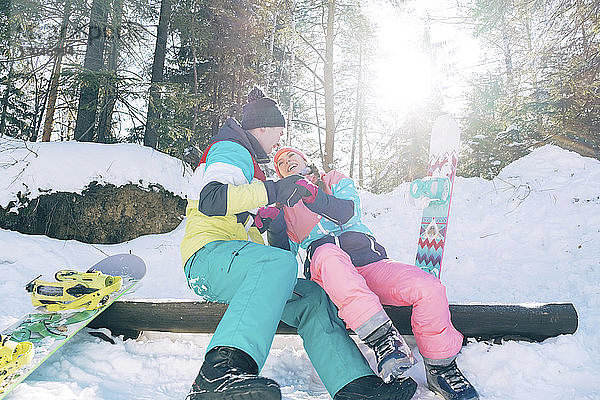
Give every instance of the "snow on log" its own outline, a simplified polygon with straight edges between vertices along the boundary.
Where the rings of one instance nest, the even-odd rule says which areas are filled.
[[[577,330],[578,318],[574,305],[569,303],[529,304],[450,304],[451,317],[454,325],[466,338],[474,338],[478,340],[519,340],[540,341],[563,334],[572,334]],[[114,335],[123,335],[136,338],[140,331],[156,331],[186,333],[213,333],[227,307],[225,304],[190,301],[171,301],[126,300],[115,302],[88,325],[93,328],[109,328]],[[410,320],[412,307],[385,306],[386,311],[401,334],[412,335]],[[296,329],[281,322],[277,330],[278,334],[296,334]]]

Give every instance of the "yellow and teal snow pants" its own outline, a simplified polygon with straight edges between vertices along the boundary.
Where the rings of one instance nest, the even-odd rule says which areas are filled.
[[[291,252],[247,241],[215,241],[206,245],[195,253],[187,262],[184,269],[190,287],[194,292],[208,301],[225,303],[229,305],[214,334],[207,350],[220,346],[229,346],[245,351],[254,359],[260,370],[264,365],[280,320],[296,328],[303,341],[306,352],[326,388],[332,397],[346,384],[360,377],[374,374],[347,331],[344,324],[337,315],[337,310],[324,291],[314,282],[297,278],[297,262]]]

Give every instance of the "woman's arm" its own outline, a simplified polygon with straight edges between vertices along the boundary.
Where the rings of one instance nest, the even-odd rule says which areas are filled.
[[[280,248],[286,250],[290,250],[290,242],[287,233],[287,227],[286,222],[284,217],[284,213],[283,209],[280,209],[278,214],[273,218],[269,225],[267,229],[267,240],[269,245]]]
[[[356,215],[357,203],[360,204],[358,194],[351,179],[339,174],[343,178],[331,185],[332,195],[326,193],[315,185],[308,182],[307,186],[312,196],[304,197],[303,201],[310,210],[326,218],[339,225],[345,225],[352,217]]]

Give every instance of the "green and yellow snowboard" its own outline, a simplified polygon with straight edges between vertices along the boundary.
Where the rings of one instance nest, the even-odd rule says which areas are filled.
[[[142,258],[129,254],[118,254],[106,258],[97,263],[86,272],[67,270],[58,271],[55,276],[56,281],[44,281],[36,278],[25,287],[31,293],[32,303],[36,308],[10,327],[2,331],[0,337],[0,400],[4,397],[56,351],[117,299],[135,286],[146,274],[146,266]]]

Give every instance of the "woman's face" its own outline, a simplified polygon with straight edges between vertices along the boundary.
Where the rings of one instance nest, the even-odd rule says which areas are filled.
[[[277,162],[277,166],[280,174],[284,178],[291,175],[297,174],[301,174],[301,172],[307,168],[307,164],[301,156],[296,153],[292,151],[288,151],[280,156]]]

